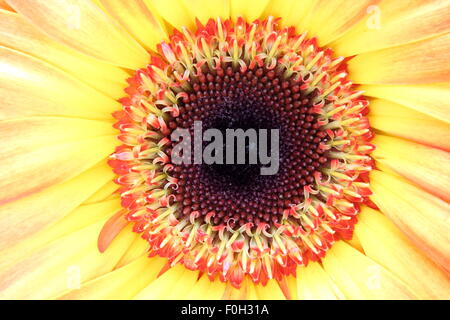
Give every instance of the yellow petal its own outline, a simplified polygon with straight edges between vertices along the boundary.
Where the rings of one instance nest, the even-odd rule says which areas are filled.
[[[398,278],[386,269],[347,244],[343,241],[339,241],[333,245],[323,260],[324,269],[348,299],[385,299],[389,300],[412,299],[416,298],[408,287]]]
[[[445,122],[450,122],[450,83],[442,83],[442,84],[403,86],[385,86],[371,85],[361,86],[360,89],[363,90],[365,95],[383,99],[397,103]]]
[[[98,234],[104,223],[103,221],[57,240],[37,251],[20,262],[0,272],[0,299],[44,299],[60,295],[69,289],[75,289],[85,282],[110,272],[114,266],[137,235],[131,231],[131,227],[125,229],[106,252],[102,254],[98,252],[96,244]]]
[[[378,5],[367,10],[367,14],[364,20],[359,23],[360,24],[337,41],[333,46],[339,55],[349,56],[400,45],[429,38],[441,34],[448,32],[450,29],[450,21],[448,17],[450,14],[450,4],[446,1],[440,1],[414,0],[413,2],[409,1],[382,1]]]
[[[0,106],[0,120],[37,115],[66,116],[95,119],[111,119],[111,113],[121,108],[119,103],[88,86],[64,72],[40,60],[19,52],[0,46],[0,95],[2,99]]]
[[[192,300],[203,300],[207,298],[207,293],[212,283],[206,275],[202,275],[190,290],[188,294],[187,295],[187,299]]]
[[[421,84],[443,82],[450,81],[450,65],[448,62],[450,59],[450,33],[429,39],[400,46],[362,54],[357,56],[348,62],[348,68],[353,82],[361,84]]]
[[[216,280],[210,283],[212,284],[210,285],[206,295],[203,299],[218,300],[222,299],[222,298],[224,295],[226,287],[226,284],[218,280]]]
[[[125,71],[117,67],[103,63],[69,48],[53,40],[38,30],[21,16],[17,13],[0,10],[0,44],[5,46],[28,54],[43,60],[63,70],[115,99],[123,97],[124,93],[123,89],[127,86],[126,79],[130,77]]]
[[[248,298],[247,300],[254,300],[252,301],[258,300],[258,297],[256,291],[256,284],[255,284],[249,280],[248,279],[249,283],[249,287]]]
[[[437,120],[437,119],[409,108],[381,99],[375,99],[370,102],[370,109],[369,120],[372,127],[386,134],[389,134],[444,150],[450,151],[450,124]]]
[[[317,37],[320,45],[323,46],[338,38],[350,29],[367,15],[367,9],[372,6],[378,4],[381,0],[361,0],[357,1],[347,0],[317,0],[312,8],[307,21],[305,23],[304,28],[308,31],[309,35]]]
[[[195,17],[188,13],[189,11],[182,0],[144,0],[147,5],[150,9],[154,8],[160,17],[164,19],[174,27],[180,30],[182,27],[193,28],[195,25]]]
[[[286,278],[286,280],[287,284],[290,296],[291,296],[291,300],[297,300],[299,299],[298,292],[297,279],[298,278],[291,275]]]
[[[364,254],[364,250],[363,249],[360,241],[358,237],[354,232],[351,240],[345,240],[347,243],[351,245],[351,246],[359,251]]]
[[[247,300],[247,296],[249,288],[248,286],[249,286],[248,278],[245,278],[245,279],[239,289],[232,286],[230,282],[226,283],[226,287],[225,292],[222,298],[222,300]]]
[[[192,287],[194,286],[198,279],[199,275],[199,271],[194,271],[186,270],[179,281],[177,281],[176,287],[170,292],[168,294],[165,298],[165,299],[176,300],[185,300],[190,299],[189,297],[189,293]]]
[[[301,266],[297,268],[297,280],[298,300],[341,300],[346,298],[323,269],[319,263],[313,262],[314,263],[309,263],[307,267]]]
[[[196,273],[186,269],[183,265],[177,265],[168,270],[136,295],[133,299],[140,300],[165,300],[176,291],[181,290],[179,291],[190,289],[188,288],[184,288],[178,285],[183,278],[185,276],[189,278],[191,273]]]
[[[118,300],[131,299],[140,291],[150,283],[155,280],[160,270],[167,261],[158,257],[153,258],[143,257],[119,269],[115,270],[100,277],[83,284],[80,289],[71,290],[58,298],[65,300]]]
[[[84,205],[80,206],[58,221],[56,221],[48,227],[40,231],[28,238],[17,243],[17,245],[12,246],[0,252],[2,259],[0,263],[0,268],[3,268],[7,265],[13,264],[29,255],[34,251],[42,247],[47,244],[74,232],[78,231],[95,223],[107,219],[121,208],[120,201],[116,199],[89,205]]]
[[[116,268],[120,268],[142,257],[143,256],[148,256],[147,252],[149,248],[149,246],[148,242],[140,237],[137,237],[133,243],[130,246],[123,256],[122,256],[117,265]]]
[[[164,25],[157,16],[153,15],[143,0],[129,0],[125,1],[121,0],[100,0],[100,2],[110,15],[124,27],[142,46],[148,50],[156,50],[156,45],[167,38],[167,36]]]
[[[5,204],[33,194],[39,192],[56,184],[70,180],[106,158],[114,149],[117,144],[115,136],[106,136],[102,137],[78,140],[75,142],[52,144],[48,146],[34,146],[32,142],[24,142],[15,146],[17,150],[0,155],[0,188],[2,192],[0,195],[0,204]],[[9,141],[1,141],[0,143],[9,149],[8,145]],[[11,139],[12,144],[15,139]]]
[[[117,191],[119,187],[116,183],[112,181],[109,181],[103,186],[95,193],[88,199],[84,201],[84,204],[91,204],[106,200],[107,199],[116,191]]]
[[[35,148],[43,147],[63,143],[75,142],[80,140],[104,136],[111,136],[118,132],[112,127],[113,122],[71,118],[53,117],[32,117],[19,119],[0,121],[0,144],[4,155],[0,157],[0,159],[21,153],[31,151]]]
[[[443,271],[427,258],[416,248],[412,245],[389,219],[377,211],[367,207],[363,207],[361,212],[358,217],[358,223],[355,228],[355,232],[361,240],[367,256],[369,257],[393,273],[407,284],[420,299],[448,299],[450,295],[450,283],[448,278]]]
[[[110,168],[105,162],[85,172],[73,179],[61,184],[56,185],[34,195],[8,204],[0,207],[0,250],[11,246],[37,232],[52,223],[59,220],[79,206],[82,202],[96,191],[107,181],[113,179],[114,175]]]
[[[265,18],[269,16],[277,17],[281,17],[281,24],[284,26],[295,26],[297,32],[301,32],[305,31],[305,18],[309,16],[311,9],[315,3],[315,0],[292,1],[290,0],[272,0],[267,4],[263,17]]]
[[[214,1],[206,0],[183,0],[184,5],[188,8],[192,16],[198,18],[200,22],[205,23],[211,18],[215,19],[218,17],[222,18],[222,22],[230,17],[230,0],[218,0]]]
[[[52,0],[8,0],[8,2],[14,9],[32,22],[34,26],[38,28],[47,34],[68,46],[93,57],[116,65],[132,69],[138,69],[143,67],[149,62],[149,55],[135,40],[112,19],[93,3],[89,1],[65,0],[66,1]]]
[[[256,293],[258,297],[258,299],[263,300],[286,300],[286,298],[280,288],[276,280],[272,279],[270,280],[269,280],[266,286],[263,286],[259,284],[255,285]]]
[[[234,0],[230,0],[231,9],[230,10],[231,18],[235,20],[239,17],[245,18],[248,22],[252,22],[257,19],[259,19],[264,11],[270,0],[258,0],[250,1]]]
[[[399,178],[386,173],[374,170],[370,175],[371,183],[371,188],[374,193],[371,198],[386,216],[390,218],[405,235],[421,250],[434,261],[444,268],[448,269],[450,265],[450,248],[448,244],[450,240],[449,224],[450,220],[450,205],[442,200],[429,194],[425,191]]]
[[[259,300],[258,296],[256,287],[258,286],[262,287],[261,284],[257,284],[253,282],[250,276],[246,276],[243,280],[240,288],[239,289],[232,286],[230,282],[225,283],[225,291],[221,299],[224,300]],[[274,295],[278,295],[280,291],[279,285],[275,282],[270,282],[267,286],[274,289]],[[282,300],[286,299],[283,294]]]
[[[377,135],[372,142],[377,148],[372,154],[376,161],[382,163],[392,170],[408,179],[418,186],[446,201],[450,201],[450,172],[448,165],[450,162],[450,155],[448,152],[414,143],[406,141],[402,139],[381,135]]]
[[[88,226],[100,220],[108,219],[111,216],[116,212],[121,209],[120,200],[117,199],[99,202],[94,204],[80,206],[68,215],[53,225],[48,229],[41,232],[36,238],[41,236],[51,240],[55,239]]]

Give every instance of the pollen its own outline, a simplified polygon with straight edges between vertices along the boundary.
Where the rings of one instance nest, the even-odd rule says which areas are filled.
[[[203,272],[213,281],[229,282],[238,289],[246,276],[263,285],[272,277],[281,282],[286,275],[295,275],[296,266],[320,260],[336,240],[351,239],[360,204],[367,202],[370,194],[368,175],[374,165],[369,153],[375,148],[370,142],[373,135],[367,117],[368,103],[348,79],[345,58],[335,57],[331,49],[319,47],[315,38],[308,38],[306,34],[297,34],[293,27],[279,28],[279,19],[270,18],[249,23],[240,18],[236,21],[211,19],[205,26],[198,22],[196,30],[174,30],[169,42],[161,42],[148,67],[137,71],[129,80],[128,97],[121,100],[123,109],[114,114],[122,145],[116,149],[109,162],[116,174],[126,219],[134,222],[134,230],[149,242],[149,255],[167,258],[170,265],[183,264],[186,268]],[[279,152],[279,171],[273,175],[259,175],[262,164],[176,164],[172,161],[173,143],[170,135],[179,127],[193,132],[195,121],[200,121],[205,129],[276,129],[280,131]]]

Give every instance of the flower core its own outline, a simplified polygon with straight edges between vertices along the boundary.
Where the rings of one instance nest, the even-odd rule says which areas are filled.
[[[228,224],[231,228],[242,227],[249,223],[253,223],[253,230],[262,223],[278,223],[282,221],[284,212],[294,205],[299,205],[304,199],[304,187],[314,183],[314,174],[329,163],[326,150],[320,147],[330,139],[324,130],[320,130],[321,126],[317,115],[313,113],[309,104],[317,94],[316,90],[306,93],[301,91],[301,81],[284,77],[281,70],[276,71],[265,67],[255,67],[254,70],[237,68],[235,71],[232,66],[222,67],[211,70],[206,66],[201,74],[190,80],[191,90],[184,91],[189,95],[179,102],[179,116],[170,124],[170,128],[181,127],[194,131],[194,121],[201,121],[205,129],[214,128],[224,131],[228,129],[279,129],[279,172],[275,175],[260,175],[260,164],[251,164],[175,165],[170,175],[176,179],[178,187],[173,193],[183,215],[187,216],[194,212],[199,212],[199,218],[215,226]]]
[[[110,164],[116,173],[127,220],[135,222],[134,231],[141,233],[150,245],[150,254],[168,258],[170,265],[181,263],[190,269],[203,271],[213,280],[229,281],[238,288],[247,274],[256,282],[265,284],[271,277],[281,281],[285,275],[295,274],[296,266],[321,259],[336,240],[351,238],[360,203],[365,202],[370,194],[368,176],[373,164],[369,154],[375,148],[370,143],[372,133],[367,119],[368,103],[348,80],[345,59],[334,57],[331,50],[318,47],[316,39],[308,39],[306,34],[296,34],[294,28],[280,28],[278,20],[270,17],[266,20],[249,23],[240,18],[235,22],[210,19],[205,26],[198,22],[196,31],[184,29],[173,32],[169,42],[162,42],[148,66],[140,70],[129,80],[128,97],[121,100],[124,109],[114,114],[123,144],[111,157]],[[260,164],[175,164],[172,160],[173,143],[170,135],[177,128],[194,130],[194,121],[202,121],[204,129],[279,129],[279,170],[276,175],[259,175]]]

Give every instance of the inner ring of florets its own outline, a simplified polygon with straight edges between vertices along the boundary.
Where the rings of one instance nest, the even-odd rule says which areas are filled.
[[[320,48],[314,38],[308,39],[305,34],[296,34],[294,28],[281,28],[273,18],[249,23],[240,18],[236,21],[211,20],[204,26],[199,23],[195,32],[185,29],[175,30],[169,42],[159,45],[159,54],[153,54],[149,66],[139,71],[129,80],[128,97],[121,100],[124,109],[113,114],[118,121],[115,127],[121,131],[119,138],[123,143],[111,157],[110,163],[118,177],[122,202],[127,219],[135,222],[134,230],[148,241],[150,254],[167,258],[171,266],[181,263],[190,269],[203,271],[213,280],[217,278],[239,287],[246,275],[263,284],[269,279],[295,274],[296,266],[321,259],[336,240],[351,238],[360,204],[365,202],[370,194],[368,176],[373,164],[369,154],[375,148],[370,143],[372,133],[367,119],[368,103],[348,80],[345,59],[334,56],[331,50]],[[191,129],[195,120],[201,120],[206,127],[280,129],[280,170],[276,176],[261,177],[253,172],[255,167],[191,165],[186,167],[172,163],[173,145],[169,136],[177,128]]]

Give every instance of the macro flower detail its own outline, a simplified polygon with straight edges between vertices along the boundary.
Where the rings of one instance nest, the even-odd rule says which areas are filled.
[[[450,292],[449,270],[450,110],[450,1],[333,0],[0,0],[0,145],[0,299],[448,299]]]
[[[159,45],[159,55],[152,56],[152,63],[129,80],[129,97],[121,100],[125,110],[114,114],[118,120],[116,127],[122,131],[119,138],[125,144],[117,148],[110,163],[119,176],[116,181],[121,187],[122,202],[128,220],[135,222],[135,231],[140,232],[150,245],[150,252],[168,258],[171,266],[181,263],[190,269],[206,272],[212,281],[217,277],[239,288],[246,274],[250,275],[254,282],[265,284],[272,278],[282,281],[283,277],[295,273],[296,266],[320,259],[337,239],[351,239],[359,207],[370,194],[368,178],[372,160],[368,155],[374,148],[369,142],[373,135],[367,117],[368,103],[349,81],[344,58],[335,58],[330,50],[318,48],[316,39],[306,39],[306,32],[298,36],[291,27],[281,29],[272,16],[265,20],[248,23],[239,17],[235,25],[231,20],[209,20],[204,27],[199,21],[195,33],[185,28],[171,35],[170,42]],[[239,127],[264,126],[281,128],[281,171],[276,176],[258,177],[249,166],[224,165],[212,169],[207,165],[174,165],[171,161],[171,133],[177,128],[193,129],[194,119],[201,120],[206,126]]]

